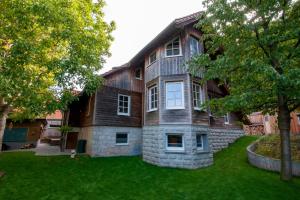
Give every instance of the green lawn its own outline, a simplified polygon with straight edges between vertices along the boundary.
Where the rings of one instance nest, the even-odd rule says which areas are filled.
[[[39,199],[101,199],[105,200],[110,199],[153,199],[157,200],[166,199],[174,199],[178,200],[185,199],[226,199],[230,200],[237,199],[248,199],[252,200],[265,199],[279,199],[283,200],[292,199],[300,199],[300,178],[295,179],[290,183],[280,182],[278,174],[261,170],[250,166],[247,162],[245,147],[256,139],[253,137],[244,137],[239,140],[229,148],[215,155],[215,164],[209,168],[194,170],[189,170],[162,168],[144,163],[140,157],[96,158],[91,158],[83,156],[75,160],[69,158],[64,156],[54,157],[37,157],[28,152],[16,153],[2,153],[0,156],[0,169],[6,172],[6,176],[0,180],[0,199],[28,199],[32,200]]]

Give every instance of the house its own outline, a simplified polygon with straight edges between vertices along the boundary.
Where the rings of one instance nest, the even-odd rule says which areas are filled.
[[[278,123],[277,116],[275,115],[263,114],[260,112],[254,112],[249,115],[248,117],[249,121],[250,119],[251,125],[245,125],[244,128],[246,134],[253,135],[263,135],[270,134],[279,133]],[[291,113],[290,132],[293,134],[300,134],[300,113],[294,112]]]
[[[229,113],[225,116],[216,116],[207,109],[203,109],[200,105],[211,98],[217,98],[227,95],[227,88],[219,87],[215,81],[209,81],[203,85],[198,82],[202,77],[200,71],[196,76],[192,76],[188,71],[185,63],[194,55],[203,53],[205,49],[201,42],[202,33],[194,27],[201,12],[175,20],[160,33],[127,63],[102,75],[106,80],[105,84],[90,96],[82,94],[79,99],[71,104],[65,118],[68,124],[73,127],[73,131],[78,133],[78,139],[85,139],[87,143],[87,153],[92,156],[103,156],[142,155],[145,162],[161,166],[187,168],[191,169],[208,166],[213,163],[213,153],[225,147],[244,134],[239,121],[239,115],[235,113]]]
[[[60,138],[60,134],[59,127],[61,126],[62,116],[61,112],[58,109],[55,113],[44,116],[34,119],[26,119],[22,121],[13,121],[12,119],[8,119],[6,123],[6,128],[4,132],[3,141],[3,150],[11,150],[32,147],[30,148],[36,147],[38,140],[47,137],[47,138],[55,136]]]
[[[3,138],[2,146],[2,150],[12,150],[17,149],[24,148],[29,145],[31,146],[29,147],[35,147],[37,143],[38,139],[39,140],[44,128],[47,123],[46,119],[42,118],[38,118],[40,119],[30,120],[24,120],[20,122],[15,122],[10,119],[7,120]]]

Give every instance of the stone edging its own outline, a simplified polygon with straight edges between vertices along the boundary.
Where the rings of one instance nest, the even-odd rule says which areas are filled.
[[[258,140],[247,147],[247,150],[248,160],[250,164],[259,168],[271,171],[279,172],[281,167],[281,163],[279,159],[276,159],[268,157],[263,156],[255,153],[254,151],[256,150],[257,146],[259,140]],[[293,162],[292,165],[293,176],[300,176],[300,162]]]

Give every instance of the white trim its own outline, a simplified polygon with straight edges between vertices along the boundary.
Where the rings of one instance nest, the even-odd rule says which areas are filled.
[[[184,97],[185,99],[184,92],[184,82],[182,81],[167,81],[169,82],[165,82],[165,101],[166,109],[169,110],[181,109],[185,109],[185,101]],[[182,101],[182,105],[180,106],[168,106],[168,97],[167,84],[171,84],[169,83],[180,83],[181,85],[181,89]]]
[[[197,86],[199,86],[199,90],[198,92],[200,95],[200,99],[196,99],[199,100],[200,100],[200,106],[204,104],[205,102],[205,94],[203,86],[197,83],[193,82],[192,85],[192,93],[193,99],[192,103],[193,103],[194,110],[200,111],[204,110],[199,107],[195,107],[194,102],[195,101],[194,96],[194,85]]]
[[[143,80],[142,73],[142,69],[140,68],[137,69],[136,68],[134,74],[135,72],[135,79],[139,80]],[[137,77],[136,75],[136,71],[139,70],[140,72],[140,77]]]
[[[225,121],[225,115],[224,118],[224,124],[229,125],[230,123],[230,117],[229,113],[226,113],[227,121]]]
[[[116,132],[115,137],[115,145],[118,146],[124,146],[129,145],[129,133],[123,132]],[[127,136],[127,142],[125,143],[117,143],[117,134],[126,134]]]
[[[117,107],[118,111],[117,109],[117,114],[123,116],[130,116],[131,108],[131,96],[120,94],[118,94],[118,109]],[[123,96],[128,97],[128,113],[125,113],[119,112],[119,100],[120,96]]]
[[[171,151],[179,151],[181,152],[185,150],[184,134],[178,133],[166,133],[165,136],[165,140],[166,150]],[[168,136],[170,135],[181,136],[182,138],[182,147],[168,147]]]
[[[200,53],[200,42],[198,38],[199,37],[197,37],[193,35],[189,35],[189,51],[190,57],[192,57],[196,55],[199,55]],[[191,41],[193,40],[197,41],[197,53],[193,55],[191,53]]]
[[[147,88],[148,89],[147,92],[147,101],[148,99],[147,104],[147,112],[150,112],[158,110],[158,101],[159,103],[158,98],[158,88],[156,84],[153,85]],[[156,88],[157,94],[156,92],[157,98],[157,107],[155,108],[150,108],[152,103],[151,98],[152,95],[151,90],[153,89]],[[155,104],[155,100],[154,98],[154,102]]]
[[[196,134],[196,146],[197,150],[202,151],[204,150],[204,134]],[[198,147],[197,138],[198,135],[201,136],[201,141],[202,147]]]
[[[182,49],[181,40],[180,36],[177,36],[170,41],[166,43],[164,47],[164,52],[166,53],[164,53],[166,58],[172,57],[183,56],[182,53]],[[174,39],[175,40],[178,39],[179,39],[179,54],[177,55],[169,55],[168,57],[167,52],[167,48],[166,48],[168,44],[173,43]]]
[[[153,51],[155,52],[150,53],[148,59],[148,63],[147,67],[148,67],[157,61],[157,51]],[[155,54],[155,59],[152,63],[150,59],[151,58],[151,54],[152,55]]]

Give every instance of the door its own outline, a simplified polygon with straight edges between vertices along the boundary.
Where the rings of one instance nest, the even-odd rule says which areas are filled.
[[[66,149],[76,149],[78,137],[78,132],[70,132],[67,134]]]

